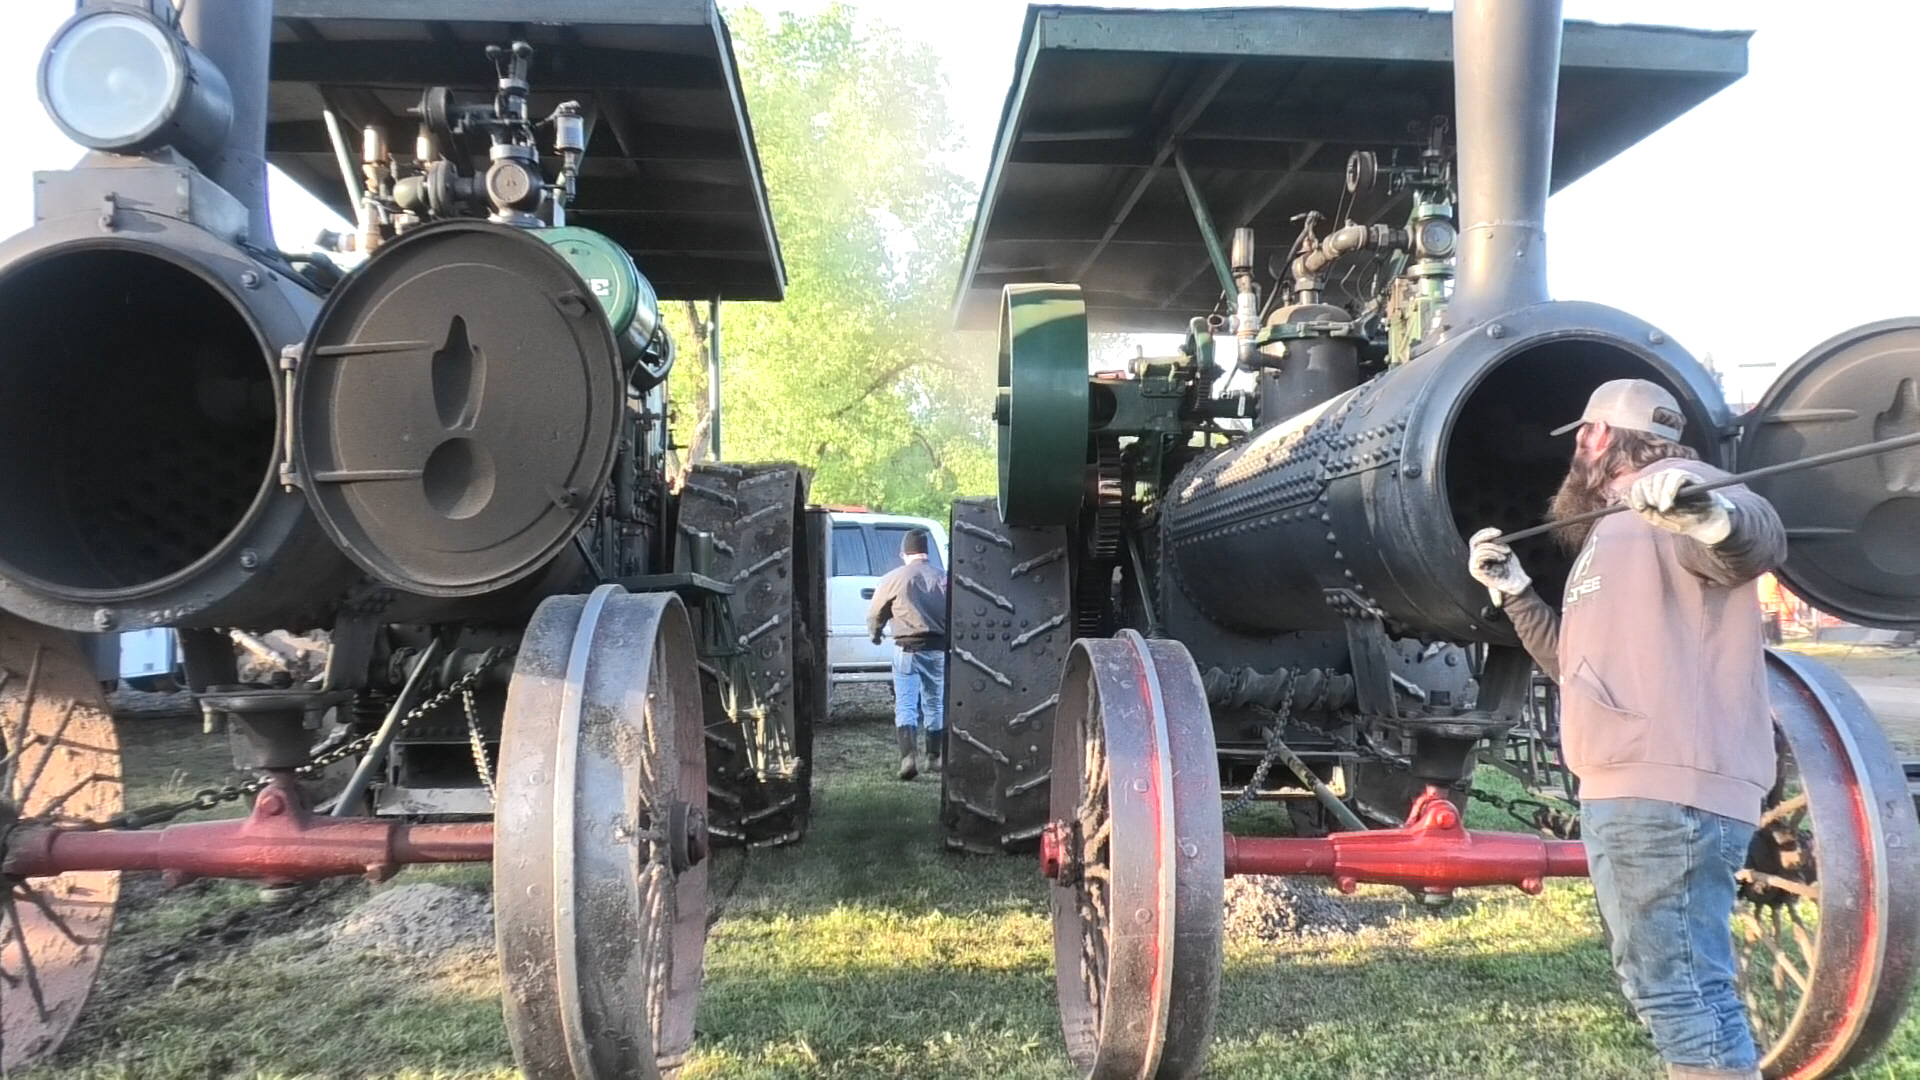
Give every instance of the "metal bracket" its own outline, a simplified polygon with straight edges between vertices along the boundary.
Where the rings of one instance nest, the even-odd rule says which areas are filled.
[[[365,579],[340,607],[330,638],[330,647],[322,685],[324,690],[359,689],[368,685],[371,675],[372,661],[384,622],[384,613],[397,595],[394,590],[371,579]]]
[[[1479,682],[1476,710],[1516,723],[1523,714],[1531,691],[1532,659],[1523,649],[1510,646],[1491,646],[1488,650]]]
[[[1346,629],[1353,672],[1356,703],[1362,714],[1385,719],[1399,718],[1387,638],[1379,609],[1350,589],[1328,589],[1329,605],[1342,612]]]

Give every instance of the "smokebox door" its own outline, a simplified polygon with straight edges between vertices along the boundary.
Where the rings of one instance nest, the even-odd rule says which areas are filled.
[[[292,400],[293,460],[310,503],[335,542],[365,571],[404,591],[434,596],[471,596],[496,590],[540,570],[572,538],[598,503],[614,456],[624,400],[615,338],[585,284],[549,246],[524,231],[478,222],[450,222],[413,232],[381,249],[333,292],[312,331],[296,373]]]
[[[1762,479],[1750,486],[1776,506],[1789,535],[1789,556],[1779,576],[1797,595],[1819,608],[1856,624],[1893,629],[1920,629],[1920,447]],[[1824,342],[1785,371],[1744,419],[1737,462],[1742,472],[1920,431],[1920,318],[1908,317],[1863,325]]]

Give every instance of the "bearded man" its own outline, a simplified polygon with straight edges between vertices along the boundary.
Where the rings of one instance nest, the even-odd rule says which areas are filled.
[[[1684,421],[1674,397],[1653,382],[1629,379],[1606,382],[1593,393],[1581,418],[1552,434],[1577,430],[1574,462],[1549,511],[1555,522],[1623,500],[1635,512],[1557,528],[1557,539],[1577,556],[1559,613],[1538,596],[1510,548],[1493,542],[1498,529],[1482,529],[1471,540],[1470,571],[1504,609],[1536,664],[1560,685],[1562,749],[1580,783],[1581,829],[1599,909],[1611,935],[1614,972],[1674,1078],[1760,1078],[1755,1043],[1738,993],[1730,923],[1737,880],[1776,773],[1756,580],[1786,556],[1785,530],[1771,505],[1741,485],[1701,493],[1689,485],[1724,476],[1679,442]]]

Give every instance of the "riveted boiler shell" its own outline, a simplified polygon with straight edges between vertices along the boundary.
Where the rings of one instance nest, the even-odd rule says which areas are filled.
[[[1242,445],[1196,466],[1175,481],[1167,517],[1168,550],[1180,589],[1202,613],[1228,627],[1253,633],[1339,628],[1349,614],[1377,613],[1402,629],[1465,641],[1514,642],[1511,628],[1490,613],[1485,592],[1466,572],[1466,537],[1483,527],[1517,528],[1540,521],[1570,462],[1574,441],[1548,432],[1578,416],[1591,389],[1609,379],[1641,376],[1672,390],[1687,417],[1686,440],[1709,462],[1719,463],[1727,410],[1711,377],[1688,353],[1639,319],[1597,304],[1547,303],[1524,308],[1459,336],[1312,410],[1264,426]],[[1570,559],[1548,536],[1520,545],[1518,553],[1543,594],[1553,596],[1563,585]]]

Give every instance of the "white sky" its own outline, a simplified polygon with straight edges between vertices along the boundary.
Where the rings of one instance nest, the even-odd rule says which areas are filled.
[[[1551,199],[1548,221],[1554,296],[1613,304],[1663,328],[1697,355],[1710,354],[1725,374],[1730,398],[1751,400],[1776,371],[1833,333],[1870,320],[1920,312],[1906,268],[1910,178],[1920,172],[1920,141],[1909,138],[1903,117],[1914,99],[1912,49],[1920,37],[1920,4],[1897,0],[1564,0],[1568,18],[1754,30],[1747,77]],[[983,180],[1026,6],[1023,0],[850,0],[856,8],[934,46],[952,82],[950,107],[968,142],[958,168],[977,183]],[[30,172],[68,167],[79,155],[38,109],[34,83],[39,48],[74,6],[73,0],[5,0],[17,61],[0,69],[0,100],[16,102],[15,131],[0,169],[0,235],[31,224]],[[305,247],[332,215],[277,176],[272,192],[278,237],[283,247]],[[827,0],[749,0],[768,10],[818,11]],[[1322,8],[1383,6],[1349,0],[1317,0]],[[1164,0],[1155,7],[1221,6],[1187,0]]]

